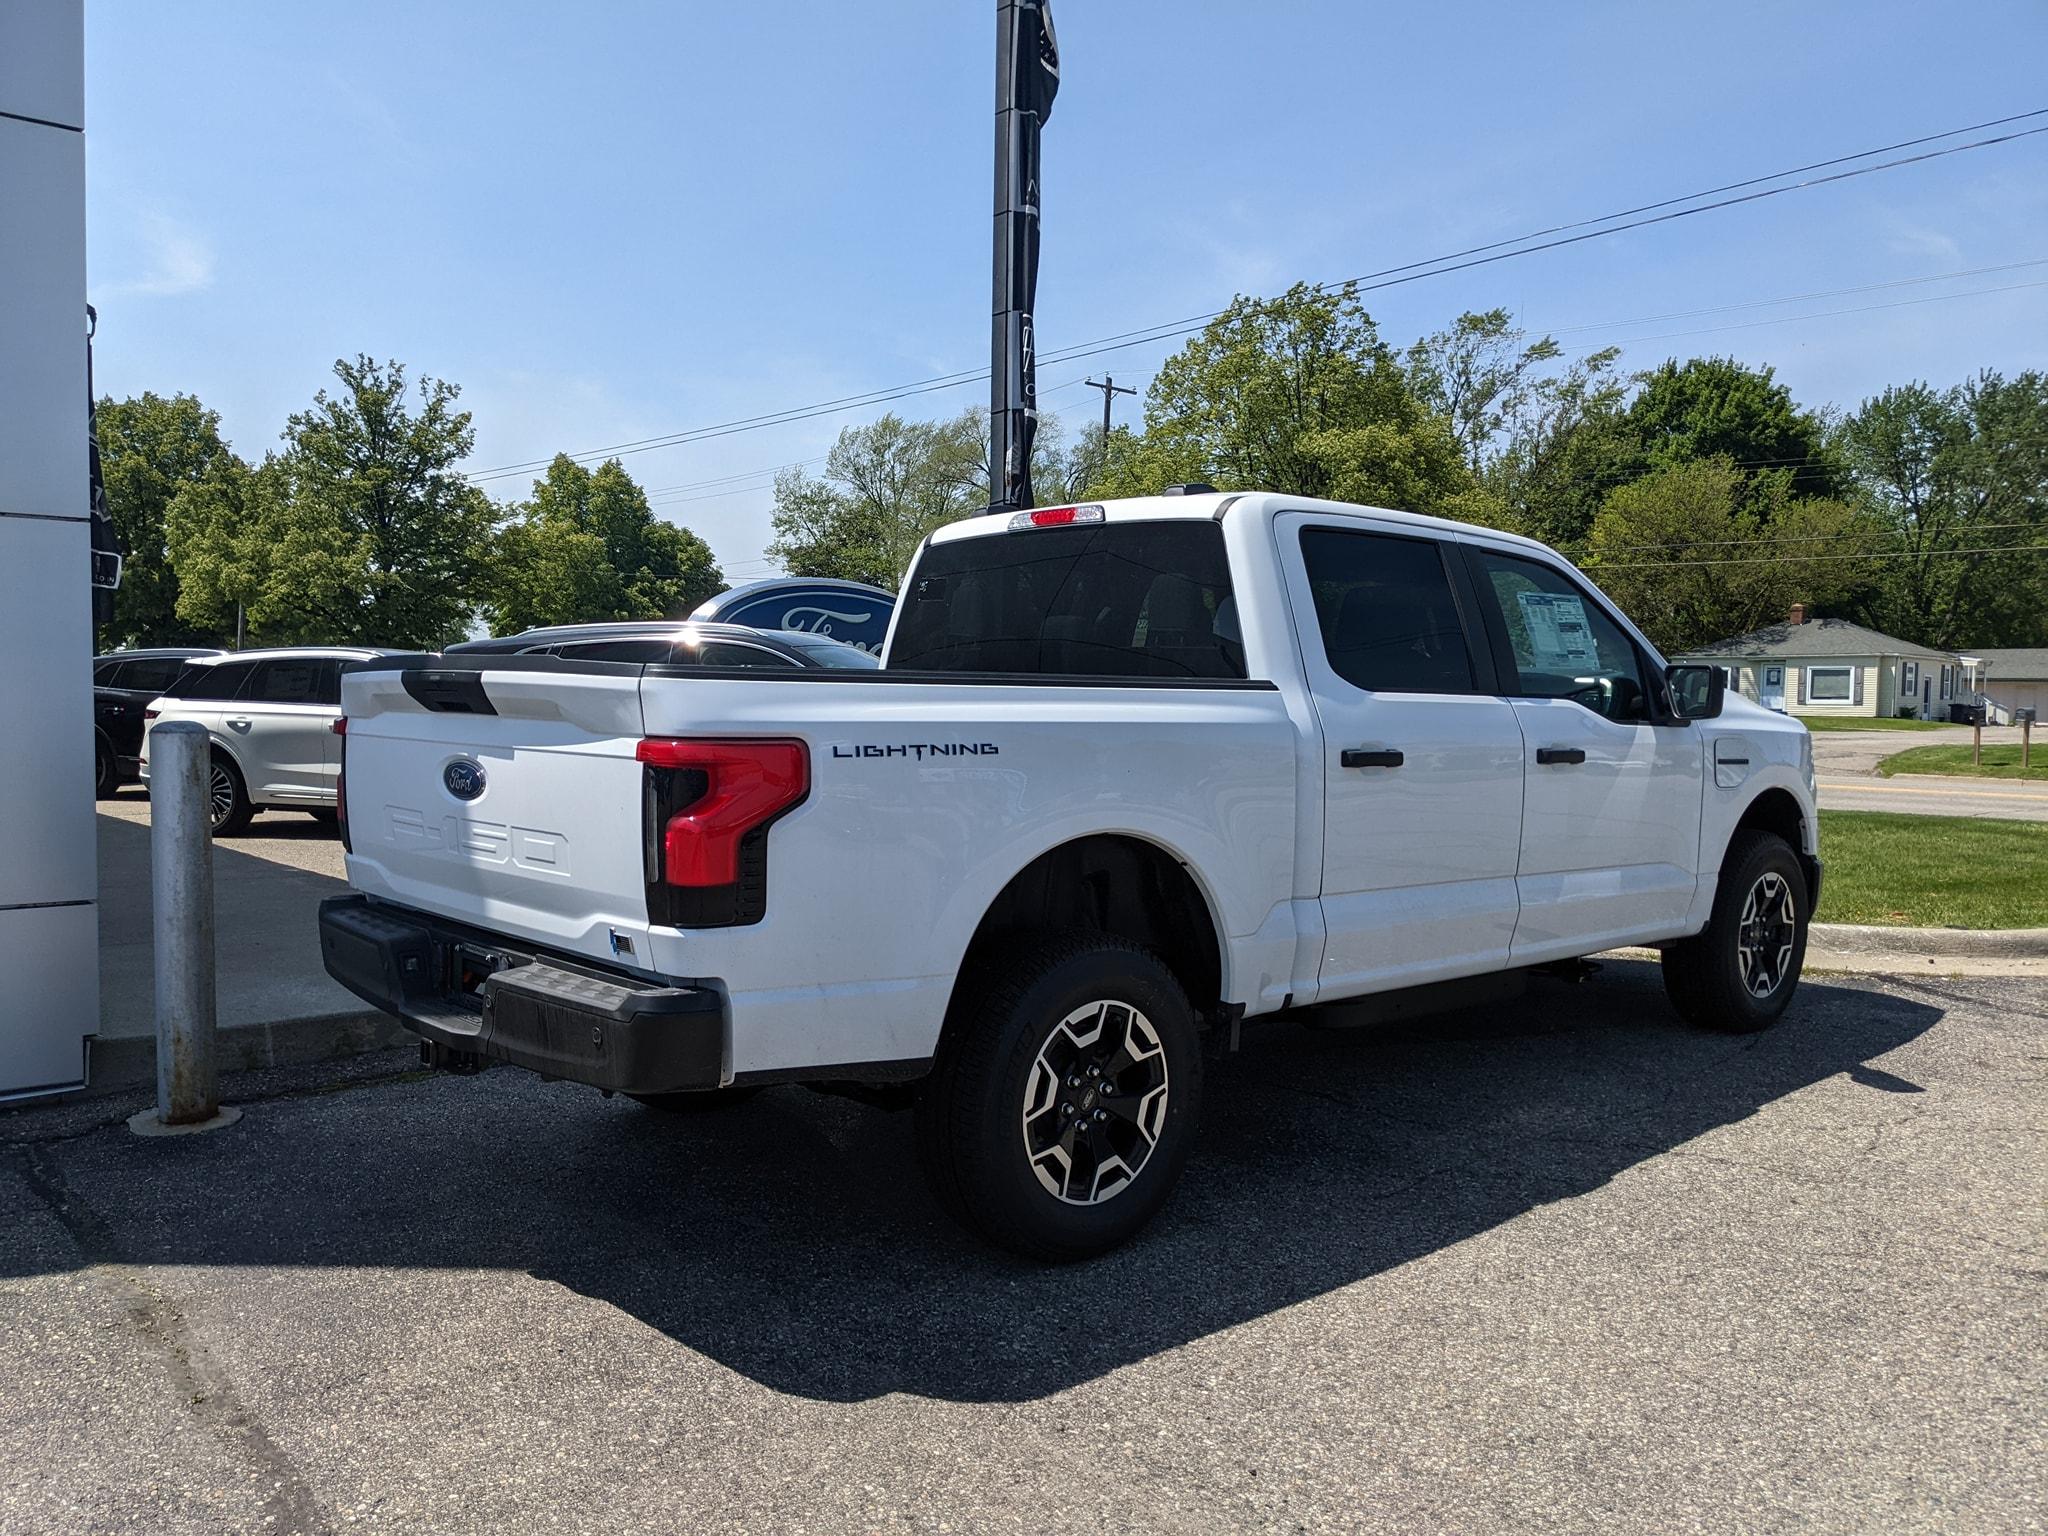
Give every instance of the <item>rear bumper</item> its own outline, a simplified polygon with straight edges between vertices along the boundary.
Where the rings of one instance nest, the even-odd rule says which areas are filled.
[[[710,989],[661,986],[624,973],[532,953],[487,933],[352,893],[323,901],[319,917],[323,963],[333,978],[431,1043],[459,1056],[523,1066],[542,1075],[626,1093],[658,1093],[718,1088],[725,1080],[727,1030],[723,998]],[[475,991],[461,986],[463,971],[489,973]]]

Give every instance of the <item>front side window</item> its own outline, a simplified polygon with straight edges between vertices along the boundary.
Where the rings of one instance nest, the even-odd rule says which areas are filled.
[[[763,647],[731,642],[709,641],[693,646],[685,643],[676,645],[674,660],[679,665],[697,665],[709,668],[790,668],[798,665],[792,659]]]
[[[950,540],[927,549],[915,568],[889,658],[891,668],[1078,676],[1226,679],[1246,676],[1222,529],[1209,519],[1173,519],[1017,530]]]
[[[1325,655],[1333,672],[1354,686],[1372,692],[1469,693],[1475,686],[1472,664],[1440,546],[1436,541],[1310,526],[1301,530],[1300,547],[1316,610]]]
[[[1808,703],[1847,703],[1851,701],[1853,676],[1851,667],[1809,667],[1808,672]]]
[[[1493,604],[1493,616],[1503,627],[1516,676],[1514,692],[1523,697],[1569,699],[1613,721],[1634,722],[1650,719],[1649,697],[1637,648],[1617,623],[1588,595],[1560,571],[1542,563],[1475,548],[1484,602]]]

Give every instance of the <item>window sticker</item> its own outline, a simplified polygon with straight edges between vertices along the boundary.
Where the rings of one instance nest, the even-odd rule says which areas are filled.
[[[1598,669],[1597,650],[1582,598],[1574,595],[1525,590],[1517,594],[1531,651],[1530,668],[1536,672],[1577,674],[1581,669]]]

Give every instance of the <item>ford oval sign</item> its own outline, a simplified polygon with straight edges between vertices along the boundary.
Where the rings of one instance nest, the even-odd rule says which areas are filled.
[[[456,759],[445,765],[443,773],[444,785],[450,794],[462,801],[473,801],[483,792],[486,782],[485,772],[478,762],[467,759]]]

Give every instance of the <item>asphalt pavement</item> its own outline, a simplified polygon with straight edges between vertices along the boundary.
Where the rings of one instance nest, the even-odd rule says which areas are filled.
[[[1818,802],[1823,809],[1884,811],[1918,814],[2048,822],[2048,784],[1968,776],[1901,774],[1887,779],[1877,775],[1877,765],[1883,758],[1915,746],[1970,744],[1974,732],[1967,726],[1921,731],[1824,731],[1813,733]],[[2017,743],[2019,734],[2009,727],[1985,728],[1986,745]],[[2048,736],[2038,744],[2041,751],[2048,754]]]
[[[1809,982],[1779,1029],[1747,1039],[1692,1032],[1671,1017],[1651,966],[1613,963],[1582,986],[1546,981],[1517,1005],[1353,1032],[1247,1025],[1244,1051],[1211,1064],[1201,1139],[1180,1193],[1140,1242],[1084,1267],[1039,1269],[986,1252],[938,1216],[915,1172],[905,1116],[787,1088],[716,1115],[676,1117],[503,1069],[475,1078],[391,1076],[399,1057],[362,1058],[337,1085],[306,1070],[235,1081],[244,1119],[209,1136],[141,1140],[114,1121],[138,1104],[105,1100],[0,1118],[0,1526],[10,1532],[1340,1531],[1431,1532],[2022,1532],[2048,1521],[2043,991],[2036,981]]]

